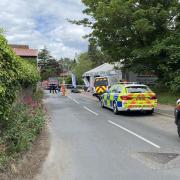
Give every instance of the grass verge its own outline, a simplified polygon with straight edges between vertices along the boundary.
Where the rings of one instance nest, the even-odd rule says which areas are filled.
[[[152,87],[151,89],[157,94],[158,99],[158,103],[166,105],[170,105],[174,106],[176,105],[176,101],[180,98],[180,95],[174,93],[166,88],[158,87],[160,88],[156,87]]]

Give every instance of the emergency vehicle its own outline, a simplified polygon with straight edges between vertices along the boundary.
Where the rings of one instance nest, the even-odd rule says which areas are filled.
[[[94,79],[94,84],[93,95],[99,98],[100,100],[100,96],[106,92],[110,86],[114,85],[115,84],[120,80],[118,75],[113,75],[113,76],[97,77]]]
[[[94,90],[93,95],[97,96],[95,97],[100,97],[101,95],[107,91],[108,87],[108,78],[106,77],[97,77],[96,79],[95,77],[94,84]]]
[[[42,82],[42,87],[46,90],[50,90],[50,85],[55,85],[59,90],[59,82],[57,78],[53,78],[51,77],[47,80]]]
[[[177,125],[177,129],[179,137],[180,137],[180,99],[179,99],[176,104],[175,113],[175,124]]]
[[[157,108],[157,97],[155,93],[147,86],[142,84],[134,83],[120,83],[113,85],[108,91],[101,96],[101,105],[102,107],[106,107],[112,109],[115,114],[118,114],[119,111],[145,111],[150,114],[152,114],[153,113],[155,108]]]

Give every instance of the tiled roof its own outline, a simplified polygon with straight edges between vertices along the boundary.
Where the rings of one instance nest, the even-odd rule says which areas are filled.
[[[20,48],[13,48],[13,50],[16,54],[16,55],[24,57],[37,57],[38,55],[38,51],[34,49],[30,49]]]

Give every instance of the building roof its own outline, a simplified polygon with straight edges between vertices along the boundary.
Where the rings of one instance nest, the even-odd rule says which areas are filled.
[[[102,64],[102,65],[95,68],[89,71],[85,72],[83,76],[90,76],[97,73],[110,71],[113,70],[114,66],[108,63],[104,63],[106,64]]]
[[[38,51],[35,49],[20,48],[13,48],[13,50],[16,54],[17,55],[23,57],[37,57],[38,55]]]
[[[38,51],[35,49],[31,49],[30,50],[29,45],[27,45],[19,44],[21,45],[17,44],[9,44],[17,56],[24,57],[37,57],[38,55]]]
[[[104,63],[103,65],[102,63],[102,65],[95,68],[89,71],[84,73],[83,76],[83,77],[88,76],[98,75],[102,75],[109,74],[110,73],[115,74],[115,64]]]

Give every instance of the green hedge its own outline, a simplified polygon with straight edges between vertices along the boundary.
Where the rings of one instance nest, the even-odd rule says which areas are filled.
[[[44,92],[39,90],[34,93],[33,98],[31,97],[30,96],[19,102],[14,103],[10,111],[8,119],[6,119],[5,125],[2,130],[1,132],[0,141],[0,171],[6,171],[7,167],[8,166],[10,161],[14,161],[19,158],[21,153],[24,152],[29,149],[36,138],[39,135],[43,128],[45,123],[46,117],[45,109],[43,105],[41,100]]]
[[[6,120],[8,119],[8,115],[11,109],[12,105],[16,98],[17,93],[23,86],[34,85],[36,84],[39,79],[40,79],[39,74],[35,66],[22,59],[21,58],[16,56],[12,49],[8,45],[7,41],[3,35],[0,35],[0,121],[1,123]]]

